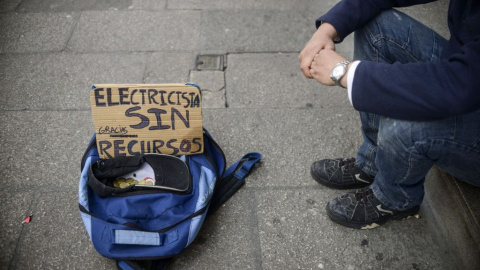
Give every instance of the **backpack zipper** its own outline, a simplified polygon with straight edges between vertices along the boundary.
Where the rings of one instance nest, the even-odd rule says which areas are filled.
[[[117,225],[121,225],[133,228],[141,231],[163,233],[177,226],[187,220],[203,214],[204,213],[205,213],[208,208],[210,203],[209,204],[199,210],[195,212],[178,222],[174,224],[164,228],[160,230],[154,231],[147,230],[144,228],[140,226],[133,223],[127,222],[128,223],[119,224]],[[79,203],[79,208],[80,212],[84,213],[93,217],[97,218],[91,213],[83,206]]]

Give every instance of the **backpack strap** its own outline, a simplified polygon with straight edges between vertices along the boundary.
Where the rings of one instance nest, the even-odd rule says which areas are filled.
[[[228,200],[239,189],[245,184],[245,179],[254,167],[260,160],[262,156],[260,153],[248,153],[239,160],[229,167],[225,172],[223,177],[219,179],[217,183],[209,206],[208,215],[212,214]]]

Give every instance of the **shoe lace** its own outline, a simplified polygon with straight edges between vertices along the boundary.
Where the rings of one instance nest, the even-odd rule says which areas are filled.
[[[345,167],[350,169],[354,167],[355,165],[355,158],[345,158],[339,162],[339,167],[344,167],[345,165]]]
[[[369,187],[366,188],[357,190],[355,194],[355,196],[358,202],[362,202],[360,201],[366,202],[368,198],[368,196],[373,194],[373,192],[371,188]]]

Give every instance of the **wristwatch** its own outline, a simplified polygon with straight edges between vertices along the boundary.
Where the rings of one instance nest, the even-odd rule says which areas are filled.
[[[344,76],[347,71],[347,65],[351,62],[347,60],[346,60],[335,65],[333,68],[330,76],[335,85],[340,86],[342,87],[340,83],[341,78]]]

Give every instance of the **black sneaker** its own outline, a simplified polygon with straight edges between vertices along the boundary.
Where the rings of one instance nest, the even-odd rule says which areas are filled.
[[[400,220],[410,218],[417,214],[419,210],[419,205],[404,211],[392,210],[381,203],[374,195],[370,187],[365,188],[356,190],[343,195],[329,202],[326,208],[328,216],[335,222],[348,227],[359,229],[371,229],[380,226],[390,219]]]
[[[330,188],[343,189],[350,189],[366,187],[372,183],[375,178],[365,173],[355,165],[355,158],[350,158],[348,159],[326,159],[314,162],[311,167],[311,175],[317,182]]]

